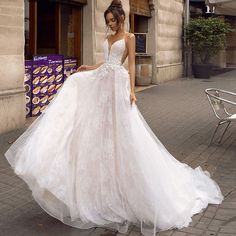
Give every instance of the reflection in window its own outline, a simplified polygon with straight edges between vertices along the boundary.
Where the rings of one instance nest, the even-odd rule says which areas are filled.
[[[30,34],[30,15],[29,10],[30,12],[29,7],[29,0],[24,0],[25,7],[24,10],[25,10],[24,14],[25,16],[24,21],[24,25],[25,33],[24,31],[25,37],[25,55],[28,60],[30,56],[29,42]]]

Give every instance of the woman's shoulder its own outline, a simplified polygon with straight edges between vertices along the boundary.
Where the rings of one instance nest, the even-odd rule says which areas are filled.
[[[131,39],[135,37],[135,35],[133,33],[127,32],[125,34],[128,39]]]
[[[108,39],[112,37],[114,35],[110,34],[107,34],[105,37],[105,39]]]
[[[135,35],[133,33],[127,32],[126,31],[126,35],[125,39],[126,37],[126,42],[128,45],[136,43],[135,42]]]

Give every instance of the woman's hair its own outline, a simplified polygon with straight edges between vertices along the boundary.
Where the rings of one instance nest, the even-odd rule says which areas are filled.
[[[121,0],[113,0],[109,6],[104,13],[104,17],[106,22],[106,17],[108,13],[112,13],[114,17],[118,24],[120,24],[122,21],[122,16],[123,16],[125,20],[125,12],[122,5]]]

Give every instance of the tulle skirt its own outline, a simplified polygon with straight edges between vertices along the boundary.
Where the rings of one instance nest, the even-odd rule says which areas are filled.
[[[130,105],[130,87],[129,74],[122,66],[105,64],[95,70],[76,73],[69,77],[56,97],[49,105],[42,114],[10,148],[5,155],[15,172],[28,184],[36,201],[47,213],[66,224],[83,229],[94,227],[104,227],[117,229],[121,233],[127,232],[129,225],[138,225],[144,235],[153,234],[157,231],[188,226],[193,215],[199,212],[210,204],[219,204],[224,199],[218,186],[201,167],[194,169],[176,160],[164,147],[151,130],[143,118],[135,104]]]

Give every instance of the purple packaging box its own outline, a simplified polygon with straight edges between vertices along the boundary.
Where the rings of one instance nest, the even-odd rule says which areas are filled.
[[[63,74],[64,68],[64,60],[63,56],[57,56],[56,58],[54,57],[50,58],[49,64],[50,62],[51,67],[53,70],[53,74],[55,77],[53,83],[50,84],[48,88],[49,101],[50,100],[52,100],[55,95],[61,87],[64,82]]]
[[[53,95],[57,92],[56,89],[57,82],[56,79],[62,83],[64,82],[63,79],[64,78],[60,79],[60,75],[63,75],[63,56],[61,55],[48,55],[44,56],[35,56],[33,62],[33,80],[32,87],[33,85],[32,96],[33,96],[32,101],[32,116],[37,116],[41,114],[41,113],[47,106],[53,98]]]
[[[78,60],[75,58],[68,58],[64,60],[64,80],[65,80],[71,75],[77,71],[78,67]]]
[[[32,112],[31,108],[32,104],[32,62],[33,64],[32,60],[26,60],[25,63],[25,70],[24,79],[24,83],[26,98],[26,116],[27,118],[31,116],[31,112]]]

